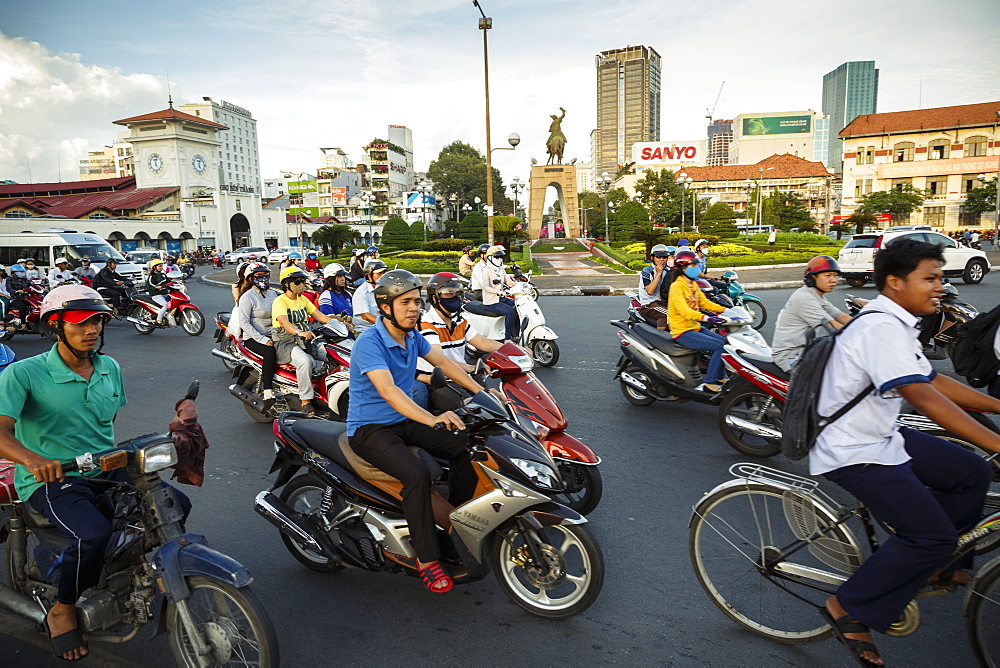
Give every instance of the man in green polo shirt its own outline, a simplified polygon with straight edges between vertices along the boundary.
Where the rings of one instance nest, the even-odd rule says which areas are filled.
[[[0,456],[16,463],[15,485],[19,498],[40,512],[67,536],[68,544],[63,553],[56,604],[48,611],[45,622],[55,656],[68,660],[82,659],[89,651],[76,625],[75,605],[80,593],[98,582],[112,525],[95,504],[108,479],[128,481],[122,470],[105,473],[98,470],[85,477],[77,473],[62,473],[60,464],[82,454],[114,447],[113,421],[118,411],[126,402],[120,367],[114,359],[98,354],[103,343],[103,327],[111,312],[97,291],[81,285],[67,285],[52,290],[41,304],[40,323],[58,335],[58,343],[47,353],[21,360],[7,367],[0,376]]]

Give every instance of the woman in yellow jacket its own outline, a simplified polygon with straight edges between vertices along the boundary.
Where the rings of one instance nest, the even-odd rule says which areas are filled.
[[[708,300],[697,284],[697,280],[701,272],[695,253],[689,250],[679,250],[675,257],[675,265],[671,275],[675,278],[669,287],[668,310],[668,321],[670,333],[675,341],[686,348],[712,353],[703,383],[697,389],[705,392],[716,393],[722,390],[719,380],[723,381],[724,367],[721,357],[726,338],[703,327],[701,323],[719,324],[724,321],[716,315],[704,315],[701,311],[721,313],[725,308]]]

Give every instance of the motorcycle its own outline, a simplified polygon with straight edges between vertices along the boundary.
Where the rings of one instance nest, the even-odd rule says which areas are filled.
[[[531,281],[532,270],[525,273],[517,263],[511,263],[509,266],[513,274],[513,279],[516,281],[523,282],[527,284],[529,294],[530,294],[533,300],[538,301],[540,297],[539,289]]]
[[[213,266],[219,269],[223,268],[223,257],[220,255],[216,255],[212,258]]]
[[[562,620],[585,611],[599,596],[604,576],[604,562],[599,546],[582,525],[588,520],[549,498],[564,489],[557,467],[538,442],[534,432],[521,426],[513,412],[491,393],[481,391],[454,412],[463,420],[470,437],[470,454],[479,479],[476,496],[455,509],[435,490],[431,495],[439,537],[445,547],[443,559],[457,585],[484,579],[493,570],[504,593],[516,604],[536,616]],[[299,562],[316,571],[335,572],[347,565],[371,571],[416,575],[416,559],[400,500],[401,484],[361,459],[350,447],[345,424],[309,418],[303,414],[283,413],[274,424],[276,458],[271,471],[279,473],[273,486],[257,495],[254,510],[280,530],[285,546]],[[446,475],[437,460],[421,449],[415,452],[431,469],[437,485]],[[443,386],[443,374],[437,371],[435,386]],[[307,471],[293,478],[301,467]]]
[[[195,264],[190,258],[186,258],[179,261],[179,266],[183,275],[183,280],[187,280],[191,278],[195,275]]]
[[[619,380],[622,393],[631,404],[643,406],[658,400],[666,401],[693,400],[700,403],[719,404],[727,388],[716,394],[712,394],[694,389],[703,382],[708,355],[704,352],[686,348],[674,341],[669,332],[659,330],[646,322],[638,310],[639,302],[633,298],[630,307],[630,317],[626,320],[612,320],[611,324],[616,327],[622,354],[617,364],[614,378]],[[741,307],[731,307],[719,314],[724,320],[717,330],[734,348],[769,358],[772,353],[762,335],[751,327],[751,315]]]
[[[209,547],[204,536],[186,532],[180,501],[174,490],[162,484],[159,472],[175,465],[179,459],[170,435],[149,434],[132,439],[104,452],[88,453],[62,465],[63,472],[126,469],[132,484],[110,485],[115,532],[109,543],[99,584],[85,591],[76,606],[79,629],[93,642],[123,643],[134,639],[145,626],[152,637],[166,630],[175,660],[182,666],[218,665],[251,661],[263,666],[279,666],[279,650],[272,622],[250,586],[253,580],[246,568],[233,559]],[[65,535],[17,495],[13,487],[14,463],[0,459],[0,508],[7,514],[0,535],[5,544],[6,584],[0,584],[0,608],[40,625],[56,600],[59,571],[59,557],[67,542]],[[184,398],[194,401],[197,394],[197,380]],[[178,402],[178,415],[184,402]]]
[[[959,292],[947,279],[943,279],[944,293],[940,299],[939,307],[935,313],[921,318],[921,332],[917,339],[923,344],[923,352],[928,359],[935,360],[949,359],[953,351],[957,326],[973,319],[980,314],[974,306],[958,300]],[[854,295],[848,294],[844,301],[851,316],[856,316],[863,306]]]
[[[523,347],[530,350],[535,360],[542,366],[553,366],[558,361],[560,352],[557,342],[558,336],[546,324],[544,315],[531,295],[531,284],[523,282],[519,282],[509,288],[509,295],[513,297],[518,319],[521,324],[521,329],[518,343]],[[465,317],[479,334],[491,339],[499,341],[504,340],[504,318],[497,316],[484,308],[481,302],[469,301],[463,307]]]
[[[140,294],[131,281],[126,281],[121,283],[120,287],[124,289],[124,295],[120,295],[116,292],[104,287],[95,289],[103,297],[105,302],[113,311],[116,317],[121,318],[125,317],[132,312],[136,304],[136,299]]]
[[[30,306],[27,313],[20,313],[15,317],[8,311],[5,333],[0,336],[0,340],[9,340],[18,334],[43,334],[38,326],[41,304],[47,292],[44,279],[29,279],[28,294],[21,298]]]
[[[172,271],[167,275],[168,281],[165,286],[170,290],[167,316],[169,324],[158,324],[155,319],[161,307],[150,295],[137,293],[130,297],[134,302],[126,319],[131,322],[139,334],[147,335],[158,329],[173,328],[178,318],[185,333],[191,336],[199,336],[205,329],[205,319],[198,307],[191,302],[182,279],[182,274],[178,271]]]
[[[724,273],[720,279],[728,285],[728,295],[734,305],[743,307],[751,314],[753,321],[751,326],[759,331],[767,321],[767,312],[761,298],[745,291],[738,281],[738,273],[734,270],[729,270]]]
[[[500,389],[524,428],[535,433],[548,453],[556,463],[565,486],[563,493],[551,495],[554,500],[584,515],[593,511],[602,499],[603,485],[599,467],[601,459],[592,449],[566,432],[567,420],[559,405],[549,391],[531,371],[533,364],[532,357],[513,344],[504,344],[497,353],[484,356],[483,362],[491,378],[498,379]]]
[[[280,413],[301,408],[298,392],[295,368],[292,364],[278,364],[272,381],[276,400],[270,406],[265,402],[261,385],[262,359],[242,343],[226,333],[230,316],[229,312],[216,315],[218,348],[212,350],[212,355],[220,358],[236,380],[229,388],[230,393],[242,402],[247,413],[257,422],[266,423],[273,421]],[[317,337],[306,343],[313,358],[324,362],[312,373],[312,382],[316,396],[314,400],[318,408],[330,411],[332,420],[346,421],[349,396],[349,370],[350,354],[354,342],[346,325],[338,320],[332,320],[326,324],[312,330]]]

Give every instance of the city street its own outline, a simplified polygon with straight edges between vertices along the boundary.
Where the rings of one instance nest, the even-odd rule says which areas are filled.
[[[849,652],[833,640],[802,646],[780,645],[740,630],[711,603],[698,584],[689,562],[687,525],[692,505],[707,491],[728,478],[727,468],[745,458],[727,446],[716,429],[716,408],[697,404],[632,406],[611,377],[618,355],[617,339],[607,321],[626,316],[626,297],[543,297],[539,303],[560,339],[561,357],[557,366],[535,372],[561,403],[569,420],[569,430],[603,457],[604,498],[587,525],[604,552],[606,575],[602,595],[585,614],[560,623],[533,617],[509,601],[492,577],[441,596],[429,595],[416,579],[351,570],[325,575],[305,569],[286,550],[276,530],[252,510],[254,495],[271,484],[272,437],[270,425],[255,423],[227,390],[231,377],[211,354],[214,313],[231,307],[229,289],[191,281],[190,294],[209,322],[203,335],[193,338],[176,329],[141,336],[126,322],[109,326],[105,351],[121,363],[129,401],[116,422],[117,440],[167,428],[175,404],[193,378],[201,379],[200,417],[211,444],[206,459],[206,482],[201,489],[183,488],[195,505],[187,528],[207,536],[209,544],[246,565],[255,578],[253,587],[274,620],[284,665],[574,665],[608,663],[631,665],[853,665]],[[961,615],[962,593],[922,601],[923,627],[908,638],[875,637],[883,656],[892,665],[950,666],[974,664]],[[0,645],[6,665],[63,665],[50,656],[45,638],[27,622],[0,614]],[[121,645],[92,644],[87,666],[173,666],[165,634],[147,644],[139,640]],[[1000,294],[1000,275],[994,271],[979,286],[955,282],[962,299],[982,310],[993,308]],[[775,319],[791,290],[760,291],[770,314],[763,332],[770,342]],[[45,351],[49,342],[36,337],[10,342],[20,359]],[[871,299],[875,289],[840,287],[831,296],[839,308],[848,292]],[[776,457],[767,464],[805,476],[806,464]],[[940,372],[951,372],[950,364],[934,363]]]

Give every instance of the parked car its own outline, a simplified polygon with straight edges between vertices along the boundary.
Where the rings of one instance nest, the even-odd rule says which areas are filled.
[[[281,247],[273,250],[267,257],[267,262],[272,263],[279,263],[285,261],[290,253],[294,251],[299,251],[299,249],[295,247]]]
[[[842,275],[851,287],[861,287],[873,277],[874,257],[878,250],[887,244],[900,238],[910,238],[942,246],[945,258],[944,273],[947,277],[960,278],[967,284],[980,283],[991,268],[984,252],[962,246],[946,235],[928,230],[914,228],[920,226],[900,226],[907,228],[890,230],[879,233],[854,234],[840,252],[837,259]]]
[[[235,250],[226,255],[226,262],[229,264],[235,264],[255,259],[262,261],[268,254],[268,250],[264,247],[243,247]],[[252,254],[254,257],[250,258]]]

